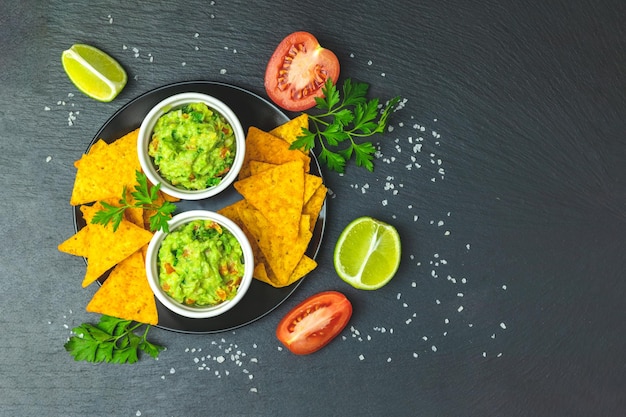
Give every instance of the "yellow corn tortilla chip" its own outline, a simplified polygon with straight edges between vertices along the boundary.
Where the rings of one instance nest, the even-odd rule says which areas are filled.
[[[136,171],[141,169],[136,149],[136,145],[138,129],[106,146],[99,146],[94,152],[90,152],[82,156],[80,160],[76,162],[77,172],[70,202],[74,206],[108,198],[121,196],[124,187],[132,188],[136,177]]]
[[[326,197],[327,192],[327,188],[322,184],[320,184],[311,197],[304,205],[302,211],[303,215],[309,215],[311,220],[310,230],[313,231]]]
[[[291,145],[297,138],[299,136],[303,133],[302,130],[304,128],[309,129],[309,119],[307,113],[302,113],[299,117],[294,118],[270,131],[269,133],[277,137],[282,139]],[[308,153],[308,151],[303,150],[303,152]]]
[[[309,257],[305,255],[299,261],[287,282],[283,283],[280,283],[277,278],[270,269],[268,269],[264,263],[257,264],[255,267],[253,276],[260,281],[267,283],[277,288],[288,286],[300,279],[317,267],[317,262]]]
[[[307,173],[304,178],[304,195],[303,200],[305,204],[308,201],[322,183],[322,178],[313,174]],[[250,161],[250,172],[252,176],[270,169],[277,167],[279,165],[258,161]]]
[[[87,256],[88,260],[86,273],[82,284],[83,288],[89,285],[114,266],[141,248],[149,242],[152,237],[152,233],[126,220],[122,220],[117,230],[113,232],[112,225],[105,226],[98,224],[89,224],[89,252]]]
[[[238,178],[242,179],[248,177],[250,174],[249,162],[253,160],[275,164],[281,164],[292,161],[299,160],[303,162],[305,171],[309,173],[310,165],[310,157],[298,150],[290,150],[287,142],[277,137],[252,126],[249,128],[246,140],[246,150],[243,164]]]
[[[89,239],[89,227],[84,227],[76,233],[65,241],[58,245],[58,250],[65,253],[77,256],[88,257]]]
[[[290,240],[295,240],[298,235],[301,214],[303,205],[304,187],[304,175],[302,161],[298,160],[285,163],[274,168],[235,182],[234,186],[237,191],[268,220],[271,225],[280,230],[285,237]]]
[[[312,235],[309,229],[310,225],[310,220],[308,216],[301,216],[298,235],[296,240],[288,239],[280,233],[280,230],[275,228],[271,224],[260,211],[252,208],[242,209],[239,213],[244,224],[257,243],[269,267],[274,273],[276,277],[276,284],[283,286],[287,284],[291,275],[302,257],[305,253]]]
[[[132,320],[143,323],[154,325],[158,324],[158,317],[156,303],[154,296],[148,283],[145,271],[144,257],[141,251],[136,251],[115,267],[87,305],[86,310],[90,312],[103,314],[127,320]]]

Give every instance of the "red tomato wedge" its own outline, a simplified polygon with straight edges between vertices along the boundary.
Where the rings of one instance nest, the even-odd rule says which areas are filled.
[[[264,83],[267,94],[274,103],[286,110],[293,111],[302,111],[315,106],[315,97],[323,97],[322,88],[328,78],[332,79],[334,85],[339,77],[340,67],[338,59],[333,52],[322,47],[314,36],[308,32],[300,31],[291,34],[284,38],[277,47],[270,59],[266,68],[265,79]]]
[[[293,354],[304,355],[315,352],[323,347],[339,334],[347,324],[352,314],[352,306],[349,300],[341,293],[334,291],[325,291],[309,297],[294,308],[280,321],[276,330],[276,336]]]

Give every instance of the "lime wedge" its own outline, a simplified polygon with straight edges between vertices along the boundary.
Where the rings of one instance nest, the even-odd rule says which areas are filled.
[[[114,59],[104,52],[92,46],[83,44],[76,44],[62,52],[62,62],[64,70],[70,79],[79,90],[91,98],[104,102],[109,102],[115,98],[122,90],[126,84],[127,80],[127,74],[121,65]]]
[[[380,288],[389,282],[395,274],[399,266],[401,255],[401,246],[399,234],[393,226],[370,217],[361,217],[352,221],[342,232],[337,242],[334,252],[334,264],[337,274],[346,282],[358,289],[373,290]]]

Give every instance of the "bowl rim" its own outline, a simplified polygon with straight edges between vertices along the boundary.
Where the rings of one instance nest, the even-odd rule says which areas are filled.
[[[224,190],[235,181],[243,165],[245,153],[245,134],[239,119],[233,110],[222,101],[208,94],[196,92],[184,92],[175,94],[164,99],[151,108],[143,120],[139,128],[137,142],[137,152],[141,168],[149,180],[154,184],[160,184],[160,188],[164,193],[177,198],[188,200],[200,200],[214,196]],[[222,115],[232,127],[236,145],[235,158],[230,170],[222,179],[219,184],[200,190],[188,190],[176,187],[158,173],[157,169],[147,151],[151,137],[152,132],[157,121],[161,116],[171,110],[186,104],[196,102],[202,102]]]
[[[205,210],[192,210],[179,213],[169,220],[168,224],[170,233],[188,222],[195,220],[212,220],[229,230],[238,240],[242,248],[244,259],[244,275],[234,298],[217,305],[208,307],[198,307],[186,306],[172,299],[159,287],[158,254],[162,242],[169,233],[159,230],[153,235],[146,252],[145,263],[146,275],[151,289],[155,296],[166,308],[175,313],[188,318],[208,318],[220,315],[231,309],[240,302],[247,292],[253,279],[254,257],[251,245],[245,234],[237,224],[228,218],[216,212]]]

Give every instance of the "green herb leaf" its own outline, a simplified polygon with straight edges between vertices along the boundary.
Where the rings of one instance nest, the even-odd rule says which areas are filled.
[[[85,323],[73,329],[74,335],[65,343],[64,347],[76,361],[85,361],[95,363],[105,362],[110,363],[135,363],[139,358],[138,353],[139,349],[156,359],[164,347],[150,343],[147,339],[147,333],[151,326],[109,316],[103,315],[97,325]],[[142,336],[133,333],[142,326],[146,326]]]
[[[303,129],[301,133],[291,145],[290,149],[299,149],[310,150],[318,143],[321,145],[320,160],[331,169],[341,173],[345,170],[346,163],[354,156],[357,166],[365,167],[368,171],[373,171],[374,167],[373,160],[376,149],[371,142],[360,143],[360,139],[384,132],[389,116],[400,100],[400,96],[393,98],[380,111],[378,98],[368,100],[367,95],[369,88],[368,83],[354,82],[348,78],[342,83],[342,96],[330,78],[321,89],[325,97],[316,98],[316,108],[325,112],[317,115],[309,114],[309,119],[312,123],[311,129]]]
[[[150,230],[155,231],[161,229],[169,233],[168,222],[176,208],[175,204],[169,202],[165,202],[161,205],[157,204],[158,196],[158,192],[160,188],[160,184],[149,186],[147,178],[144,173],[136,170],[136,180],[137,182],[131,195],[135,201],[132,203],[127,202],[127,189],[124,187],[121,199],[119,201],[119,208],[103,201],[100,202],[104,209],[97,211],[90,223],[100,224],[105,226],[112,222],[114,233],[122,222],[125,210],[129,208],[141,208],[154,211],[154,213],[150,218]]]

